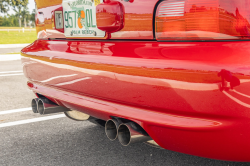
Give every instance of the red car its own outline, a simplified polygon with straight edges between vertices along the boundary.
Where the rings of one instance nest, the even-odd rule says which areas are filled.
[[[250,16],[250,0],[85,0],[36,0],[37,12],[36,16],[37,40],[22,50],[22,60],[24,73],[28,80],[27,86],[38,96],[32,102],[33,112],[43,114],[63,112],[69,117],[76,120],[90,120],[105,126],[106,133],[110,140],[114,140],[118,138],[122,145],[126,146],[135,142],[146,142],[152,145],[179,152],[215,159],[235,161],[250,161]]]

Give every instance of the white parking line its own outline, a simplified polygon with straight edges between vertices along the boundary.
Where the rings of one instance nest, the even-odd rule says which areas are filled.
[[[0,57],[0,61],[7,61],[20,60],[21,59],[21,55],[19,54],[7,54],[5,55],[1,54]]]
[[[5,127],[13,126],[18,125],[30,123],[42,121],[54,119],[66,117],[64,114],[58,114],[60,115],[56,115],[43,117],[30,119],[17,121],[13,122],[4,123],[0,124],[0,128]]]
[[[17,74],[8,74],[0,75],[0,77],[7,76],[12,76],[19,75],[23,75],[23,73],[19,73]]]
[[[232,90],[236,93],[238,93],[238,94],[248,98],[250,98],[250,96],[239,92],[235,90]]]
[[[31,44],[26,43],[28,44],[0,44],[0,48],[12,48],[25,47]]]
[[[19,112],[29,111],[33,109],[30,107],[28,108],[14,109],[12,110],[0,111],[0,115],[9,114]]]
[[[228,92],[223,91],[223,93],[231,99],[239,104],[248,108],[250,108],[250,105],[246,103],[245,103],[234,97],[227,93]]]
[[[13,73],[24,72],[21,70],[19,71],[10,71],[0,72],[0,74],[4,74]]]

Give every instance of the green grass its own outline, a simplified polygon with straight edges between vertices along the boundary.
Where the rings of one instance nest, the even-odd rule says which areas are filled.
[[[13,31],[8,32],[6,31],[0,31],[0,44],[15,44],[30,43],[34,42],[37,38],[36,31],[33,31],[29,32],[25,31],[23,34],[23,32]]]

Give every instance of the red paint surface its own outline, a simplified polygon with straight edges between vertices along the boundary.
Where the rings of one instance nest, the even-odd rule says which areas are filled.
[[[183,12],[181,16],[176,16],[175,4],[172,9],[167,9],[175,13],[166,17],[158,17],[158,12],[156,15],[156,23],[153,22],[154,13],[158,0],[139,0],[133,1],[115,0],[111,0],[111,3],[120,2],[124,8],[124,24],[118,23],[117,27],[123,27],[120,31],[112,33],[110,39],[154,39],[153,25],[156,29],[156,37],[160,40],[184,40],[216,40],[224,39],[226,40],[249,39],[250,33],[250,14],[249,16],[250,8],[250,0],[216,0],[212,1],[208,0],[187,0],[182,10],[178,10],[177,12]],[[53,28],[54,25],[52,17],[53,11],[62,5],[57,5],[44,8],[39,8],[36,16],[44,17],[44,21],[40,23],[39,19],[36,19],[36,25],[38,34],[38,38],[65,38],[64,34],[57,31]],[[44,13],[39,16],[38,12]],[[105,36],[104,40],[109,36]],[[175,2],[173,0],[169,3]],[[111,19],[109,20],[113,21],[115,20]]]
[[[38,9],[36,15],[36,22],[37,38],[43,39],[54,38],[65,38],[65,36],[62,29],[59,31],[55,29],[54,20],[54,14],[53,14],[55,10],[60,10],[61,6],[62,5],[55,5],[57,6],[52,6],[44,8]],[[42,14],[38,14],[41,13],[42,11]]]
[[[120,0],[118,4],[122,4],[123,9],[125,13],[126,14],[122,13],[124,15],[123,20],[124,20],[122,25],[120,22],[120,28],[123,28],[119,31],[111,34],[111,39],[153,39],[153,14],[155,5],[157,2],[157,0],[139,0],[127,2]],[[61,7],[61,5],[54,5],[56,6],[52,6],[43,8],[39,8],[37,12],[37,13],[40,12],[44,13],[38,17],[45,18],[44,19],[44,20],[41,24],[37,16],[36,19],[36,27],[38,35],[37,35],[39,39],[58,38],[65,38],[65,37],[64,33],[60,32],[59,31],[54,29],[53,15],[53,11]],[[102,39],[105,39],[109,36],[104,36],[106,37]]]
[[[110,33],[120,31],[124,26],[124,13],[125,15],[124,7],[121,3],[116,1],[117,2],[110,2],[102,3],[96,6],[96,15],[97,27],[101,30]]]
[[[82,111],[98,118],[106,120],[113,116],[125,118],[135,121],[140,124],[157,143],[164,148],[176,151],[204,157],[226,160],[241,161],[250,161],[250,156],[248,152],[250,148],[250,92],[250,42],[166,42],[137,42],[129,41],[125,42],[99,41],[56,41],[38,40],[22,50],[24,70],[25,75],[33,85],[32,90],[54,99],[60,104],[76,110]],[[240,85],[234,87],[230,91],[230,75],[240,80]],[[226,76],[219,74],[224,69],[230,73]],[[88,107],[91,111],[84,109]]]
[[[124,23],[124,27],[121,31],[117,32],[111,34],[111,39],[153,39],[153,22],[154,10],[155,6],[158,1],[159,0],[144,0],[128,1],[120,0],[119,2],[123,4],[125,10]]]

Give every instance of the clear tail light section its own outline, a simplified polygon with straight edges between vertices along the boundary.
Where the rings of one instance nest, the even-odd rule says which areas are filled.
[[[161,2],[158,6],[156,11],[155,26],[155,35],[157,40],[239,40],[250,39],[250,0],[166,0]]]

